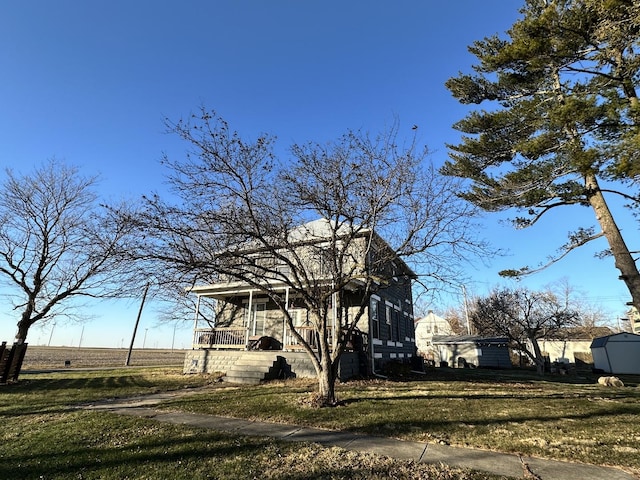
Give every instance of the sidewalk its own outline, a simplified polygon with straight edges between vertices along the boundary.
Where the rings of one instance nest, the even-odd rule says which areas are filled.
[[[194,426],[250,436],[268,436],[284,441],[317,443],[326,446],[335,446],[354,451],[368,452],[403,460],[431,463],[443,463],[454,467],[467,468],[517,478],[548,480],[632,480],[636,477],[617,469],[613,468],[519,456],[481,450],[448,446],[423,442],[404,441],[383,437],[305,427],[207,415],[176,412],[163,412],[152,407],[160,403],[186,394],[188,392],[178,391],[151,395],[100,403],[82,407],[89,410],[103,410],[119,414],[148,418],[161,422]]]

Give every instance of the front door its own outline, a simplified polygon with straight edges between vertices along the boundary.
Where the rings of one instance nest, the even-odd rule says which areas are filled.
[[[249,333],[250,336],[260,336],[264,335],[265,324],[266,314],[266,303],[256,303],[252,305],[252,306],[248,321]]]

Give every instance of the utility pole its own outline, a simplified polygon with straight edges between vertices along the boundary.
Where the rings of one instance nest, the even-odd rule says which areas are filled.
[[[132,337],[127,356],[125,363],[125,366],[129,366],[133,347],[137,330],[141,316],[143,308],[146,298],[149,287],[148,283],[145,288],[140,306],[136,320],[133,332]]]
[[[47,345],[48,347],[49,345],[50,347],[53,334],[56,324],[55,320],[52,325],[51,331],[50,332],[49,339]]]
[[[465,285],[461,285],[462,290],[463,294],[463,298],[465,314],[466,321],[467,327],[467,331],[468,335],[471,335],[471,327],[469,317],[468,305],[467,300],[467,294]]]

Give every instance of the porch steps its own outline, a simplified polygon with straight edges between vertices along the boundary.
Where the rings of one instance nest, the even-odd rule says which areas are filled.
[[[273,351],[257,352],[251,352],[246,352],[237,359],[226,371],[226,376],[222,379],[226,382],[238,384],[258,384],[262,381],[267,380],[278,379],[285,361],[284,357]]]

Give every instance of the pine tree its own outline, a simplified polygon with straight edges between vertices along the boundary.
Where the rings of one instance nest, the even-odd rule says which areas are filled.
[[[472,74],[461,74],[445,83],[447,87],[462,104],[483,104],[487,109],[475,109],[454,126],[464,134],[459,145],[450,145],[450,159],[442,168],[446,174],[471,179],[471,186],[463,195],[466,199],[488,211],[501,211],[514,208],[522,213],[513,221],[518,228],[531,226],[547,213],[568,205],[591,207],[602,231],[587,226],[571,232],[556,261],[578,247],[604,235],[621,277],[628,288],[635,306],[640,307],[640,276],[636,262],[622,235],[607,201],[610,195],[622,196],[630,209],[640,209],[640,108],[637,91],[640,74],[640,4],[633,0],[527,0],[521,12],[522,16],[507,33],[507,39],[495,35],[476,42],[468,49],[479,59]],[[526,267],[500,273],[509,276],[518,276],[539,270]]]

